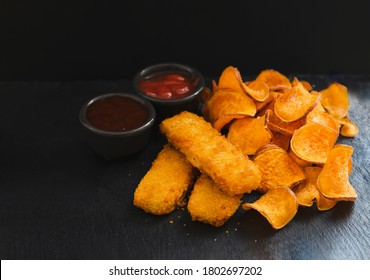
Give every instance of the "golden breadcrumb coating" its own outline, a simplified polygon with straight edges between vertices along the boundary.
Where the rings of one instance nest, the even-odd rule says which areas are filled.
[[[184,197],[189,187],[192,183],[195,175],[195,170],[183,155],[170,145],[168,143],[158,155],[151,167],[139,184],[134,194],[134,205],[149,213],[160,215],[166,214],[171,212],[177,207],[184,205]]]
[[[219,189],[211,178],[204,174],[202,174],[196,182],[193,190],[189,198],[189,201],[187,207],[192,219],[195,220],[210,224],[216,227],[222,226],[237,210],[241,202],[242,195],[237,195],[231,196]]]
[[[187,157],[190,163],[201,171],[207,173],[221,189],[231,195],[249,193],[260,185],[261,175],[258,169],[253,162],[243,155],[242,151],[232,144],[213,127],[201,117],[189,112],[183,112],[179,114],[164,120],[160,126],[162,132],[166,135],[169,142]]]

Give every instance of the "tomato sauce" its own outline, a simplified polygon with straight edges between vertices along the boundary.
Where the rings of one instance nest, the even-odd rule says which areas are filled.
[[[145,78],[139,82],[139,88],[149,96],[160,99],[179,99],[191,95],[195,91],[198,81],[197,79],[188,76],[182,73],[176,72],[162,72],[150,76]]]
[[[147,121],[149,114],[146,108],[142,104],[135,100],[127,97],[116,95],[111,96],[97,100],[88,106],[86,112],[86,118],[90,124],[99,129],[112,132],[120,132],[137,128],[143,125]]]

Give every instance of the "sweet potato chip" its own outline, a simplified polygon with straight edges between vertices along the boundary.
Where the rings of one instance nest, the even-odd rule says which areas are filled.
[[[324,211],[332,209],[336,204],[336,201],[331,199],[329,199],[325,197],[320,193],[320,195],[316,197],[316,205],[318,210],[320,211]]]
[[[291,84],[288,78],[279,72],[275,70],[269,69],[265,70],[264,70],[257,76],[256,80],[261,81],[267,84],[270,90],[275,91],[285,91],[290,89],[291,88]]]
[[[351,158],[353,151],[353,147],[345,145],[338,144],[329,153],[327,161],[324,165],[323,169],[318,178],[318,188],[322,195],[327,198],[339,201],[342,200],[353,201],[357,198],[357,194],[355,190],[349,181],[349,162]]]
[[[317,105],[319,101],[319,95],[309,93],[299,81],[296,86],[292,87],[288,92],[282,95],[277,99],[275,103],[274,110],[275,114],[283,121],[287,122],[291,122],[297,120],[301,118],[311,111]]]
[[[350,121],[346,123],[341,127],[340,132],[341,135],[347,137],[355,137],[358,133],[358,128],[356,124],[351,121]]]
[[[302,168],[312,165],[312,163],[302,159],[295,155],[295,153],[290,149],[289,148],[288,155]]]
[[[302,80],[300,81],[305,88],[306,89],[309,91],[312,91],[313,89],[313,88],[310,83],[304,80]]]
[[[291,221],[297,212],[298,208],[298,204],[294,193],[288,188],[280,187],[282,188],[275,188],[270,190],[253,203],[244,203],[241,207],[245,210],[254,209],[262,214],[268,221],[274,229],[279,229],[283,227]]]
[[[232,66],[228,66],[230,67],[225,68],[220,77],[219,82],[217,87],[214,86],[214,89],[218,90],[219,89],[231,89],[237,91],[241,91],[247,94],[253,98],[253,99],[258,101],[262,101],[266,100],[269,96],[269,88],[267,84],[263,81],[257,80],[250,82],[244,83],[242,79],[241,75],[238,69]]]
[[[325,108],[322,106],[321,102],[319,102],[316,106],[316,107],[309,113],[318,111],[322,112],[326,112]]]
[[[297,80],[299,79],[295,77],[292,82],[292,86],[294,87],[295,86],[300,82],[304,87],[306,90],[311,91],[313,90],[313,88],[310,83],[304,80]]]
[[[231,89],[235,91],[243,91],[242,86],[243,81],[242,80],[240,73],[238,69],[232,66],[228,66],[230,67],[225,68],[222,73],[219,79],[218,88],[219,89]]]
[[[230,142],[240,148],[245,155],[254,155],[258,149],[262,146],[270,143],[272,135],[267,126],[268,118],[268,114],[267,117],[265,116],[254,118],[248,117],[241,119],[235,120],[230,126],[228,134],[228,138]]]
[[[208,113],[208,118],[216,129],[219,131],[228,123],[232,120],[238,118],[242,118],[246,116],[254,116],[256,113],[256,107],[252,99],[247,96],[246,94],[241,91],[237,91],[229,89],[221,89],[214,93],[211,99],[205,105],[207,109]]]
[[[313,202],[315,199],[318,210],[323,211],[328,210],[334,207],[336,203],[336,201],[328,199],[322,196],[318,189],[317,185],[317,181],[318,177],[322,170],[322,167],[309,166],[304,168],[304,170],[307,179],[303,182],[296,186],[292,189],[296,196],[299,206],[305,206],[309,207],[313,205]]]
[[[276,115],[277,114],[272,113],[270,117],[270,120],[268,124],[268,128],[271,130],[278,131],[287,135],[292,136],[296,130],[303,126],[306,122],[305,118],[302,118],[295,121],[289,123],[281,121]]]
[[[266,108],[270,103],[274,101],[274,97],[272,93],[270,93],[266,100],[262,101],[258,101],[254,100],[254,102],[256,106],[257,113],[261,112],[264,108]],[[265,112],[264,112],[260,115],[264,115]]]
[[[242,87],[247,94],[251,96],[254,100],[259,101],[261,102],[266,100],[269,96],[270,94],[268,85],[264,82],[259,80],[255,80],[251,82],[242,83]]]
[[[339,133],[339,126],[337,122],[333,116],[328,113],[324,111],[324,112],[318,110],[314,110],[307,114],[306,121],[306,123],[317,123],[327,127],[331,128]]]
[[[296,130],[292,137],[291,142],[291,149],[298,157],[311,163],[324,164],[327,158],[330,151],[333,147],[338,137],[338,132],[328,127],[315,123],[309,123]]]
[[[333,83],[327,88],[321,91],[320,90],[321,96],[321,103],[324,108],[331,114],[336,117],[343,118],[348,114],[349,105],[349,101],[347,88],[343,85],[338,82]]]
[[[272,96],[274,101],[276,101],[280,96],[284,94],[285,93],[274,91],[270,91],[270,93]]]
[[[272,136],[271,143],[276,145],[285,150],[288,151],[288,150],[290,146],[291,135],[278,131],[270,130],[272,134]]]
[[[258,151],[254,160],[255,164],[261,172],[262,176],[261,182],[258,190],[264,193],[271,189],[281,187],[291,187],[296,184],[305,179],[305,175],[301,169],[289,156],[287,152],[283,149],[275,145],[271,144],[270,145],[264,146]]]
[[[305,118],[301,118],[295,121],[289,123],[281,120],[279,117],[277,117],[273,110],[274,104],[272,101],[265,109],[267,112],[267,110],[271,110],[272,111],[269,118],[268,127],[271,131],[277,131],[287,135],[292,136],[295,131],[306,123],[306,119]],[[261,113],[264,111],[262,109]]]
[[[341,125],[340,132],[341,135],[347,137],[355,137],[358,133],[358,126],[348,118],[348,114],[345,118],[336,118],[337,123],[340,125]]]
[[[320,167],[312,167],[309,170],[310,167],[304,169],[306,174],[306,180],[302,182],[296,186],[292,188],[292,190],[295,194],[296,195],[297,201],[300,206],[311,207],[313,204],[316,197],[317,195],[318,197],[319,192],[316,185],[317,178],[320,173],[322,168]]]

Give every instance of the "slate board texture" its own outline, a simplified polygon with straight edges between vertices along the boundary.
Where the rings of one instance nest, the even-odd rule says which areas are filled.
[[[133,206],[133,193],[137,185],[166,141],[157,130],[153,131],[150,143],[143,151],[133,156],[113,161],[106,161],[95,155],[86,144],[78,118],[80,107],[90,98],[108,92],[133,92],[131,81],[55,82],[0,82],[0,259],[306,259],[370,259],[370,147],[369,119],[370,111],[370,76],[339,76],[296,75],[309,81],[319,90],[335,80],[344,84],[349,88],[351,106],[350,117],[359,127],[359,134],[355,139],[341,138],[339,142],[351,145],[355,148],[353,156],[353,169],[350,180],[358,192],[358,199],[354,202],[340,202],[332,211],[320,212],[314,208],[301,208],[293,220],[281,230],[273,230],[266,220],[257,212],[239,210],[221,229],[197,222],[192,222],[186,209],[180,209],[166,216],[152,216]]]

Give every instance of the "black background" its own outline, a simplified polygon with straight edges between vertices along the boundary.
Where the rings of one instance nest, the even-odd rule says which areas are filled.
[[[206,76],[218,76],[226,66],[233,65],[239,68],[243,75],[254,75],[265,68],[274,68],[286,74],[293,73],[306,73],[331,74],[335,73],[356,74],[370,74],[370,1],[239,1],[234,0],[224,1],[197,0],[177,1],[146,1],[142,0],[110,1],[75,1],[71,3],[56,0],[28,1],[1,0],[0,5],[0,80],[64,80],[131,79],[136,72],[147,65],[163,62],[177,62],[191,65],[197,68]]]

